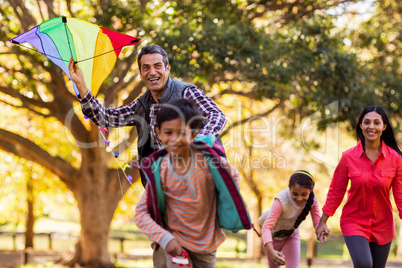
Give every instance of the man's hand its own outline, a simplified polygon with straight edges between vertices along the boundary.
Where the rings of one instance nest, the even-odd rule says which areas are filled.
[[[88,90],[85,83],[84,76],[83,72],[82,71],[75,62],[75,61],[72,57],[69,62],[68,69],[69,67],[69,73],[72,80],[76,85],[81,97],[84,97],[88,91]]]
[[[165,249],[165,251],[169,254],[176,256],[183,256],[182,249],[182,248],[176,239],[172,239],[168,244]]]

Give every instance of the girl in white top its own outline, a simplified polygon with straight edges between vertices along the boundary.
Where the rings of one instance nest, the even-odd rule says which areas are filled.
[[[311,211],[314,227],[316,228],[320,220],[320,209],[315,195],[313,191],[314,187],[314,180],[311,174],[303,170],[297,170],[291,176],[289,182],[289,187],[278,194],[275,198],[272,207],[263,213],[258,222],[263,225],[262,234],[263,247],[268,259],[268,265],[270,268],[284,265],[288,268],[299,267],[300,259],[300,238],[298,228],[300,224]],[[325,241],[329,233],[323,232],[319,238],[321,242]]]

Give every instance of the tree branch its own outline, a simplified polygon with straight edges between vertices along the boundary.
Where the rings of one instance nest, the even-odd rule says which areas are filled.
[[[138,83],[137,83],[134,88],[130,93],[128,97],[128,98],[125,99],[123,103],[125,105],[130,103],[134,101],[140,94],[141,93],[144,86],[144,82],[142,81]]]
[[[125,170],[125,174],[124,174],[122,169],[118,168],[119,169],[108,169],[107,173],[107,177],[110,178],[116,178],[120,179],[122,189],[119,189],[120,184],[113,182],[113,180],[109,180],[106,184],[106,187],[108,187],[107,192],[111,193],[122,190],[124,194],[127,190],[128,190],[131,184],[126,179],[125,175],[129,176],[129,174],[132,178],[131,183],[135,182],[140,178],[140,174],[138,169],[130,167]]]
[[[41,5],[39,1],[40,0],[36,0],[37,6],[41,17],[42,21],[45,21],[45,18],[41,8],[40,9]]]
[[[71,93],[68,89],[64,77],[68,76],[64,74],[61,69],[57,67],[58,68],[54,68],[46,69],[49,73],[50,74],[53,81],[52,82],[48,84],[52,91],[55,98],[56,100],[56,96],[58,96],[67,100],[71,103],[77,100],[76,96]]]
[[[257,198],[260,197],[261,197],[261,192],[258,187],[258,185],[254,180],[252,174],[252,170],[249,171],[249,175],[248,173],[247,175],[244,169],[239,169],[239,171],[243,176],[243,177],[247,184],[251,189],[254,194]],[[252,167],[248,167],[251,169],[252,169]]]
[[[78,171],[70,165],[70,163],[57,156],[52,156],[35,143],[19,135],[9,131],[0,128],[0,147],[1,149],[14,154],[22,158],[33,161],[46,168],[58,176],[67,184],[71,184],[71,180],[74,176],[74,174]]]
[[[229,131],[233,128],[258,119],[266,116],[273,112],[275,109],[281,106],[281,103],[280,103],[278,104],[277,104],[273,107],[267,111],[263,113],[257,114],[241,120],[235,122],[227,128],[221,133],[221,137],[222,137],[228,134]]]
[[[54,12],[53,0],[42,0],[46,3],[47,7],[47,11],[49,16],[49,19],[52,18],[59,16]]]
[[[255,99],[256,97],[256,93],[254,92],[242,92],[236,91],[232,89],[226,89],[222,91],[212,96],[211,95],[211,99],[215,100],[223,95],[228,94],[234,95],[238,95],[250,98],[251,99]]]
[[[138,76],[138,74],[132,77],[128,83],[124,82],[124,78],[126,75],[130,70],[132,65],[136,60],[136,57],[137,49],[135,46],[134,52],[130,55],[126,61],[118,63],[115,69],[117,71],[113,71],[109,76],[116,77],[117,75],[118,79],[119,79],[117,83],[111,85],[107,91],[105,93],[105,105],[108,106],[112,103],[119,91],[124,88],[131,82],[135,80]]]
[[[51,107],[50,103],[45,103],[47,102],[40,101],[30,98],[27,97],[21,94],[17,91],[9,87],[0,86],[0,92],[1,92],[12,97],[17,98],[21,101],[23,105],[19,108],[25,108],[35,111],[35,110],[29,108],[29,107],[34,106],[41,108],[49,109],[50,111]],[[42,116],[47,116],[45,115],[44,115]]]
[[[71,0],[66,0],[67,9],[70,15],[70,17],[75,17],[73,11],[72,13],[71,4]]]
[[[0,102],[12,107],[16,108],[17,109],[26,109],[36,114],[45,118],[53,117],[50,115],[41,113],[35,110],[30,108],[31,107],[24,106],[20,106],[12,104],[2,100],[0,100]]]
[[[23,32],[28,31],[32,26],[37,24],[36,21],[29,11],[26,7],[24,2],[20,0],[8,0],[19,20],[23,29]],[[21,15],[19,11],[23,12],[22,13]]]

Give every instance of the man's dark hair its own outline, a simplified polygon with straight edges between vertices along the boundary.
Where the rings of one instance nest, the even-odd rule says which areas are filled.
[[[162,55],[163,56],[163,60],[165,67],[169,64],[168,56],[165,50],[160,47],[161,46],[155,45],[148,45],[144,47],[143,47],[138,55],[137,60],[140,73],[141,71],[141,59],[143,55],[158,53]]]
[[[163,122],[174,120],[178,118],[187,125],[194,131],[199,131],[202,127],[204,118],[200,110],[196,106],[192,100],[188,99],[181,98],[176,100],[169,104],[163,104],[162,107],[157,114],[156,118],[157,122],[157,128],[161,128]]]

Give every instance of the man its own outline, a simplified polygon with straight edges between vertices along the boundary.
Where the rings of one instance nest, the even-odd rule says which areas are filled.
[[[143,95],[130,104],[115,108],[104,108],[89,91],[86,87],[82,70],[76,64],[72,58],[69,63],[69,69],[70,77],[75,83],[79,92],[78,98],[81,103],[83,113],[97,125],[101,127],[113,127],[136,126],[138,135],[137,145],[138,153],[138,158],[140,162],[150,154],[161,147],[161,143],[156,134],[156,114],[160,108],[158,104],[170,103],[179,98],[185,98],[192,99],[205,118],[204,126],[199,132],[199,134],[213,134],[219,137],[219,134],[223,129],[226,123],[226,119],[223,113],[212,100],[204,94],[202,90],[195,86],[169,77],[170,67],[166,51],[157,45],[148,45],[141,49],[137,59],[141,79],[142,79],[148,89]],[[166,266],[166,262],[164,250],[160,248],[153,254],[154,267],[162,268]],[[142,173],[140,178],[145,188],[146,181]]]
[[[213,134],[217,136],[223,129],[226,123],[226,119],[223,113],[212,100],[204,94],[202,90],[191,84],[180,81],[169,77],[170,67],[166,51],[157,45],[149,45],[142,48],[138,56],[138,65],[141,78],[148,89],[142,96],[130,104],[115,108],[106,108],[101,105],[89,91],[86,87],[83,74],[80,68],[75,64],[72,58],[69,63],[69,70],[71,78],[75,83],[79,92],[79,99],[81,103],[83,113],[97,125],[101,127],[113,127],[136,126],[138,135],[137,147],[138,151],[138,158],[140,162],[151,153],[161,147],[160,141],[157,137],[155,132],[156,120],[156,114],[160,107],[156,104],[170,103],[178,98],[185,98],[192,99],[200,110],[205,118],[205,123],[199,134]],[[144,187],[146,183],[144,176],[140,176]]]

